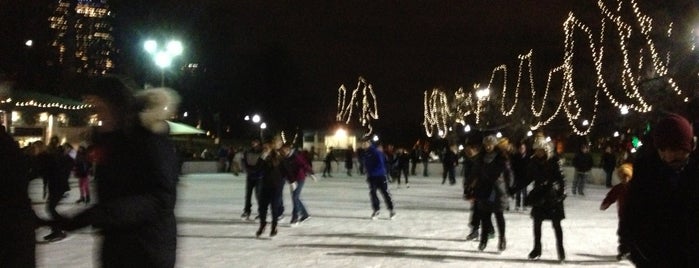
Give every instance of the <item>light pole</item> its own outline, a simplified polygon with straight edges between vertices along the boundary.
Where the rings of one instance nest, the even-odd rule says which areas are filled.
[[[181,42],[175,40],[169,41],[166,45],[165,50],[159,50],[158,43],[154,40],[147,40],[144,44],[144,48],[147,53],[152,56],[155,64],[160,68],[161,72],[161,87],[165,86],[164,85],[164,74],[165,68],[169,67],[172,63],[173,58],[182,54],[183,50],[183,46]]]
[[[263,136],[264,129],[268,128],[267,127],[267,125],[265,122],[261,122],[262,120],[261,116],[259,114],[256,114],[252,115],[245,115],[244,118],[245,121],[250,121],[254,124],[256,125],[259,124],[260,132],[260,139],[261,143],[264,139]]]

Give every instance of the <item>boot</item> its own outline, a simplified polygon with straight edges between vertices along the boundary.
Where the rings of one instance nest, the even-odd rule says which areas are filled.
[[[84,201],[86,204],[90,203],[91,200],[89,195],[86,195],[86,197]]]
[[[480,242],[478,248],[481,252],[482,251],[486,248],[488,240],[488,236],[487,233],[483,232],[482,231]]]
[[[479,234],[478,229],[474,228],[467,236],[466,239],[467,241],[474,240],[479,237]]]
[[[277,222],[272,222],[271,230],[270,235],[270,237],[273,237],[277,235]]]
[[[505,237],[500,237],[498,246],[498,250],[500,251],[504,251],[506,248],[506,241]]]
[[[560,262],[564,262],[565,260],[565,251],[562,245],[558,245],[560,246],[557,246],[558,259]]]
[[[266,223],[264,222],[260,222],[259,228],[258,229],[256,233],[256,237],[258,237],[259,238],[264,231],[265,227],[266,227]]]
[[[74,203],[78,204],[84,202],[85,202],[85,198],[82,196]]]
[[[534,249],[529,253],[528,258],[534,260],[538,259],[541,255],[541,246],[542,245],[539,244],[535,245]]]

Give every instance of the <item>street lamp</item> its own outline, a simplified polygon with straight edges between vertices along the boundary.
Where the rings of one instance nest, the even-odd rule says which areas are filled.
[[[267,128],[267,124],[264,122],[263,121],[260,125],[260,140],[263,141],[264,139],[263,131]]]
[[[259,122],[260,132],[260,139],[262,142],[263,138],[263,130],[267,128],[267,124],[265,122],[261,122],[262,119],[260,115],[259,114],[258,114],[251,115],[245,115],[244,118],[245,121],[250,121],[254,124],[258,124]]]
[[[175,40],[169,41],[166,45],[165,50],[158,50],[158,43],[154,40],[148,40],[144,42],[144,50],[153,57],[154,63],[160,68],[161,72],[161,87],[165,86],[164,85],[164,74],[165,68],[168,68],[172,63],[174,57],[181,55],[183,51],[183,46],[181,42]]]
[[[485,89],[480,89],[476,91],[476,96],[478,99],[479,100],[483,100],[488,98],[490,94],[490,92],[489,88],[483,88]]]

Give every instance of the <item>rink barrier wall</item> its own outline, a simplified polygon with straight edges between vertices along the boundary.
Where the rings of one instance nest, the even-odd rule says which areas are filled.
[[[208,173],[216,173],[218,169],[218,163],[215,161],[189,161],[182,164],[182,174]],[[588,182],[592,184],[603,185],[605,184],[605,172],[600,168],[593,168]],[[441,163],[430,163],[428,169],[430,176],[441,177],[442,168]],[[571,166],[563,166],[563,172],[567,181],[572,182],[574,175],[574,168]],[[338,163],[332,163],[332,172],[335,173],[342,174],[346,173],[343,161]],[[320,175],[322,172],[324,163],[321,161],[313,161],[313,169],[316,174]],[[416,171],[418,175],[416,176],[422,176],[422,164],[418,164]],[[614,171],[613,184],[618,184],[618,179]],[[356,164],[352,175],[357,176]],[[458,176],[459,181],[463,180],[463,176]],[[457,172],[461,172],[460,168],[461,166],[457,167]]]

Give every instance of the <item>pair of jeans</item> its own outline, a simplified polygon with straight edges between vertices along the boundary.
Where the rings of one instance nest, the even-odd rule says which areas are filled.
[[[258,204],[258,206],[260,202],[259,199],[259,189],[258,184],[260,180],[259,176],[257,174],[253,173],[248,173],[247,180],[246,178],[246,183],[245,202],[244,213],[250,214],[252,205],[251,200],[253,192],[254,190],[255,197]]]
[[[376,191],[380,191],[383,197],[387,207],[390,211],[394,209],[391,195],[388,191],[388,182],[386,176],[370,176],[367,180],[370,190],[370,196],[372,207],[374,211],[378,211],[380,208],[380,204]]]
[[[584,195],[584,190],[586,181],[588,178],[590,174],[590,172],[581,172],[575,171],[575,176],[572,187],[572,192],[573,194],[577,194]]]
[[[295,221],[300,218],[298,217],[303,217],[308,216],[308,213],[304,205],[300,199],[300,195],[302,190],[305,183],[305,181],[296,181],[297,186],[296,187],[292,192],[292,200],[293,206],[292,213],[292,217],[291,221]]]

